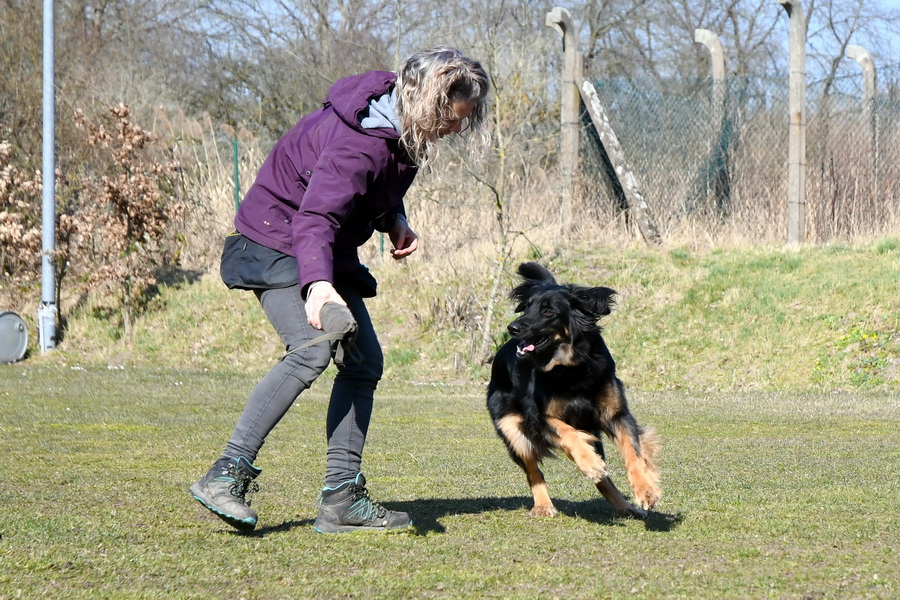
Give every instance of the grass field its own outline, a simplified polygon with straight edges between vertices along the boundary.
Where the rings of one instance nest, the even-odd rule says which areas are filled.
[[[324,412],[328,382],[322,381],[304,395],[270,437],[257,463],[264,471],[253,505],[261,514],[257,532],[239,535],[192,501],[186,489],[218,455],[257,376],[191,369],[81,366],[71,360],[65,365],[20,363],[0,367],[0,504],[0,598],[453,598],[900,598],[900,482],[900,396],[891,390],[858,392],[633,391],[630,400],[638,421],[656,426],[664,442],[661,466],[665,498],[646,522],[619,519],[566,459],[548,462],[545,469],[560,515],[553,519],[530,519],[527,485],[489,426],[481,385],[385,383],[379,393],[364,465],[373,495],[390,508],[410,511],[417,526],[412,533],[321,535],[310,528],[324,464]],[[618,454],[610,450],[611,472],[622,489],[627,488]]]

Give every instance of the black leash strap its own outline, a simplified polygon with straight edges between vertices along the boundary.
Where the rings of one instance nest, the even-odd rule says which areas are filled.
[[[285,353],[285,356],[295,352],[326,341],[335,341],[344,339],[345,334],[341,332],[332,332],[330,333],[325,333]]]

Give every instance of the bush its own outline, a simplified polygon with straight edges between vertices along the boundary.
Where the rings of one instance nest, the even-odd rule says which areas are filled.
[[[53,256],[57,271],[57,287],[61,290],[63,280],[79,294],[96,294],[101,309],[121,317],[118,322],[126,337],[130,336],[132,310],[143,303],[147,290],[156,283],[155,271],[178,262],[180,227],[173,227],[185,213],[179,166],[157,142],[156,138],[131,120],[131,108],[121,104],[109,110],[101,122],[92,122],[80,111],[76,111],[73,118],[89,149],[75,167],[63,174],[57,170],[57,194],[56,249]],[[15,296],[36,286],[40,276],[42,237],[40,226],[42,184],[40,172],[30,175],[15,164],[11,144],[0,143],[0,243],[3,249],[0,256],[3,284],[0,289],[4,296]],[[72,287],[70,279],[79,284]]]

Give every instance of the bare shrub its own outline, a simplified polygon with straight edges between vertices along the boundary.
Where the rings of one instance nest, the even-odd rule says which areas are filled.
[[[86,133],[86,143],[108,159],[95,171],[84,175],[79,196],[84,200],[71,207],[71,231],[63,227],[63,234],[69,234],[69,257],[88,289],[96,293],[101,306],[114,312],[120,310],[126,339],[130,338],[132,311],[136,303],[140,303],[146,289],[156,283],[154,269],[177,262],[180,241],[179,228],[171,226],[185,214],[178,164],[162,152],[152,134],[132,121],[130,108],[122,104],[109,110],[107,123],[92,123],[78,110],[74,116],[75,123]]]
[[[41,176],[40,172],[29,174],[12,162],[13,146],[6,141],[0,141],[0,274],[4,283],[3,288],[20,285],[31,279],[34,271],[40,268],[41,235],[40,211],[34,209],[38,208],[42,190]]]

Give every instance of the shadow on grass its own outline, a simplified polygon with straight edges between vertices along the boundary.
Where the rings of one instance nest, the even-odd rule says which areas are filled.
[[[283,533],[287,532],[297,527],[311,527],[313,523],[314,519],[300,519],[287,521],[280,524],[260,528],[252,532],[244,533],[237,531],[229,532],[235,535],[253,537],[265,537],[272,534]]]
[[[417,535],[447,532],[445,527],[439,520],[447,515],[468,514],[480,514],[498,510],[513,511],[521,511],[523,518],[530,518],[528,513],[534,501],[529,497],[490,497],[492,498],[432,499],[403,502],[385,503],[386,508],[408,512],[412,515]],[[618,514],[607,502],[598,499],[576,502],[554,499],[554,503],[560,514],[603,525],[617,525],[632,518]],[[650,511],[644,522],[646,530],[663,532],[675,529],[683,520],[682,514],[671,515]]]
[[[439,521],[444,517],[451,515],[480,514],[499,510],[512,511],[520,511],[523,519],[530,518],[528,514],[532,504],[531,497],[489,497],[491,498],[437,499],[424,499],[405,502],[383,502],[384,506],[391,510],[407,512],[413,517],[415,535],[425,535],[429,533],[446,533],[446,527]],[[631,519],[616,512],[605,501],[599,499],[575,502],[562,500],[553,500],[560,514],[602,525],[612,526],[621,524]],[[647,518],[643,521],[646,531],[667,532],[676,529],[685,518],[681,513],[671,514],[649,511]],[[289,531],[297,527],[311,527],[314,519],[300,519],[287,521],[278,525],[261,528],[250,533],[233,532],[234,534],[261,537]]]

